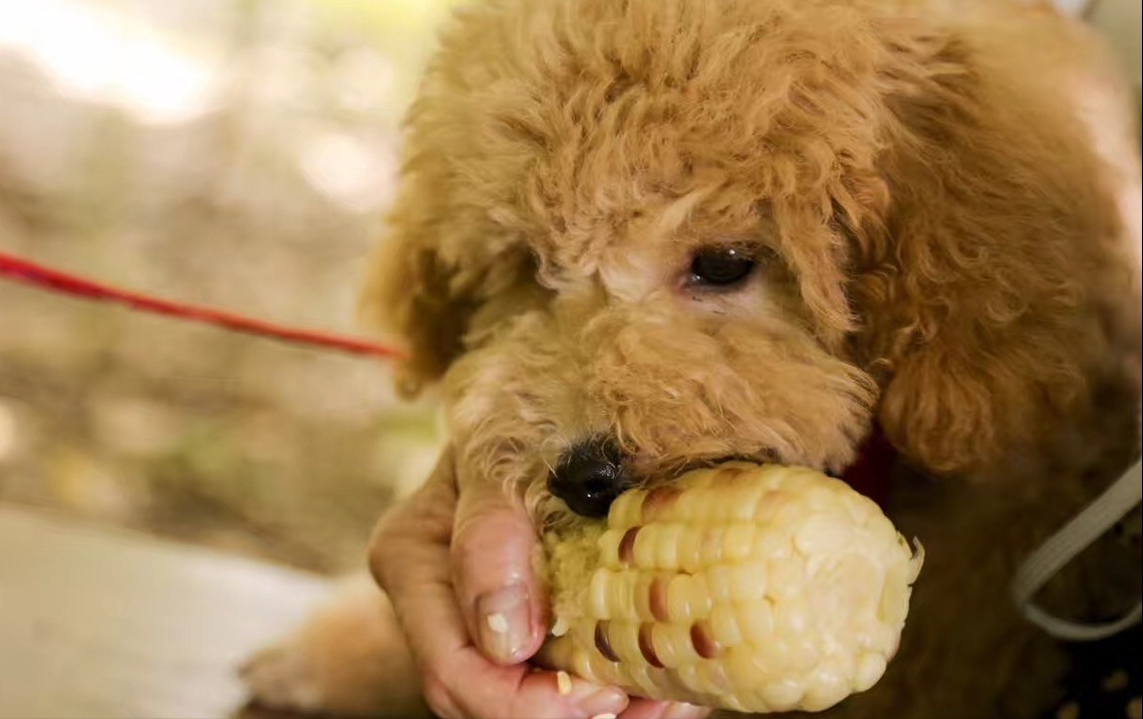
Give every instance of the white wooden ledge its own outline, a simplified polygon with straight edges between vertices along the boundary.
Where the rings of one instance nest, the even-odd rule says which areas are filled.
[[[327,582],[316,577],[132,533],[94,528],[23,509],[0,505],[0,719],[121,719],[127,717],[217,719],[233,714],[245,699],[234,669],[250,653],[288,630],[329,591]]]

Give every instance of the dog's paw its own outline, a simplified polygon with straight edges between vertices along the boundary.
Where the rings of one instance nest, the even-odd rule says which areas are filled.
[[[276,645],[265,648],[248,659],[239,669],[239,674],[247,689],[253,702],[269,709],[309,713],[317,713],[323,710],[323,683],[313,657],[299,634]]]
[[[427,716],[414,667],[388,600],[365,576],[347,583],[344,590],[337,593],[330,605],[318,611],[290,637],[257,653],[243,664],[239,672],[255,704],[272,710],[344,716],[399,717]]]

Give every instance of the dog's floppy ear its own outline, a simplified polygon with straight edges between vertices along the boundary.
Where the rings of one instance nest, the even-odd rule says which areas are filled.
[[[533,255],[527,246],[489,220],[487,208],[462,196],[465,180],[454,180],[446,154],[418,135],[400,176],[401,189],[386,223],[384,236],[371,258],[359,309],[364,323],[399,344],[405,355],[395,363],[396,389],[408,398],[440,379],[456,358],[501,320],[539,302]],[[435,124],[423,123],[423,128],[435,129]]]
[[[1078,120],[1070,115],[1063,99],[1046,99],[1006,84],[1003,74],[982,64],[975,49],[948,37],[905,29],[887,43],[894,56],[885,73],[885,149],[879,173],[887,186],[887,206],[862,228],[854,297],[867,325],[860,340],[865,357],[879,372],[883,385],[879,419],[897,448],[932,472],[959,473],[983,466],[1046,435],[1048,427],[1085,408],[1090,379],[1109,355],[1106,316],[1131,296],[1120,256],[1120,227],[1105,174]]]
[[[520,169],[530,158],[504,136],[511,135],[511,120],[489,111],[489,99],[498,97],[486,80],[495,50],[483,46],[494,36],[502,13],[494,8],[478,9],[456,16],[443,32],[435,57],[426,68],[416,97],[405,116],[399,190],[385,227],[385,235],[372,258],[360,310],[367,325],[400,342],[406,355],[396,366],[397,386],[402,395],[411,396],[442,377],[454,360],[501,320],[536,301],[535,264],[518,217],[513,208],[520,190]]]
[[[400,342],[405,356],[396,362],[396,380],[398,391],[406,397],[415,396],[425,385],[438,379],[461,350],[466,329],[475,306],[474,287],[458,270],[456,260],[451,261],[442,254],[442,233],[448,229],[438,216],[438,201],[431,193],[420,191],[418,178],[408,178],[394,210],[389,217],[385,237],[370,260],[369,273],[361,304],[361,312],[366,323]]]

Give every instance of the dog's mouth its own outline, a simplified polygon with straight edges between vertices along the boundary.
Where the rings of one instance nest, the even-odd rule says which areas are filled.
[[[853,462],[840,471],[826,470],[826,474],[847,483],[855,490],[884,507],[891,489],[894,467],[898,458],[897,451],[878,427],[874,427],[861,446]],[[753,455],[728,455],[688,464],[672,475],[668,482],[692,470],[710,468],[730,462],[740,461],[759,464],[782,463],[776,453],[764,451]]]
[[[741,462],[759,464],[767,464],[779,462],[776,453],[767,451],[750,455],[743,454],[735,455],[725,455],[688,464],[682,468],[678,475],[701,469],[707,469],[734,462]]]
[[[593,437],[568,449],[546,478],[548,491],[563,501],[571,511],[580,516],[590,518],[606,518],[613,502],[627,490],[669,485],[683,475],[696,470],[706,469],[732,462],[744,462],[760,464],[780,463],[776,453],[765,451],[749,454],[729,454],[691,460],[677,465],[657,463],[649,469],[641,467],[638,458],[626,456],[612,439],[602,437]],[[897,452],[879,430],[875,429],[862,446],[854,462],[842,471],[828,473],[883,506],[888,497]]]
[[[552,495],[561,499],[571,511],[580,516],[590,518],[605,518],[613,502],[627,490],[669,485],[679,477],[689,472],[738,461],[762,464],[777,461],[776,455],[769,452],[762,452],[749,455],[722,455],[673,464],[658,462],[649,467],[642,467],[637,457],[626,456],[615,441],[597,436],[576,444],[566,451],[547,477],[547,488]]]

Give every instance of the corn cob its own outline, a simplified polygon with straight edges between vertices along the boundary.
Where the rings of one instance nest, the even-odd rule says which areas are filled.
[[[545,665],[627,690],[631,695],[751,712],[820,711],[877,683],[896,650],[905,619],[912,585],[923,563],[923,550],[913,551],[875,504],[840,482],[808,469],[733,463],[691,472],[666,488],[629,490],[615,501],[606,522],[587,522],[544,535],[544,544],[553,603],[554,628],[539,657]]]

